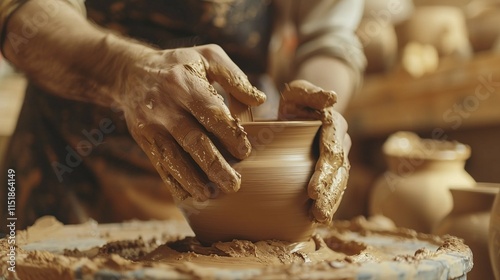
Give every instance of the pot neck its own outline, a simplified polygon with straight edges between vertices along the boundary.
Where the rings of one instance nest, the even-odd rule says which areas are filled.
[[[414,172],[428,170],[438,171],[447,170],[463,170],[465,166],[465,159],[433,159],[419,158],[391,156],[386,156],[386,161],[388,165],[389,170],[397,174],[407,173],[411,171]]]

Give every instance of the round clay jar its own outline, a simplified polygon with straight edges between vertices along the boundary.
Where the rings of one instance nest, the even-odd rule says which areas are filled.
[[[396,30],[398,41],[398,45],[402,48],[410,42],[416,42],[426,45],[431,45],[436,48],[440,57],[470,58],[472,54],[472,49],[468,35],[465,17],[462,10],[456,7],[448,6],[436,6],[420,6],[416,7],[411,17],[397,25]]]
[[[470,147],[461,143],[428,139],[422,139],[412,132],[399,132],[390,136],[384,144],[383,151],[389,169],[379,177],[374,184],[370,198],[369,209],[371,215],[383,215],[393,220],[397,226],[411,228],[424,233],[430,233],[435,226],[452,210],[453,203],[449,188],[455,186],[472,187],[476,182],[464,169],[466,159],[470,157]]]
[[[465,244],[469,246],[473,253],[474,261],[474,266],[467,276],[471,279],[492,279],[494,278],[489,256],[488,238],[490,221],[491,211],[495,197],[500,189],[500,184],[479,183],[472,188],[449,188],[453,198],[453,208],[449,214],[442,220],[434,230],[433,234],[440,235],[448,234],[459,237],[464,239]]]
[[[230,241],[234,239],[240,239],[254,241],[275,239],[292,242],[306,241],[310,238],[315,228],[309,209],[311,205],[311,200],[307,194],[307,185],[312,175],[317,158],[317,149],[315,149],[315,138],[321,123],[320,121],[289,121],[285,122],[251,122],[242,124],[252,145],[252,153],[248,158],[241,161],[228,160],[236,171],[241,174],[241,187],[237,192],[229,194],[219,193],[215,197],[204,202],[198,202],[191,198],[184,200],[179,205],[199,241],[203,244],[209,244],[219,241]]]
[[[489,250],[490,258],[495,277],[495,279],[500,279],[500,191],[496,197],[494,204],[491,211],[490,223],[489,240]]]

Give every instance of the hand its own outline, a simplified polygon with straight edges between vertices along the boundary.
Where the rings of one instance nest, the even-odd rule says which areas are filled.
[[[125,70],[126,80],[119,101],[123,110],[128,127],[133,137],[148,156],[165,183],[169,186],[174,198],[181,200],[191,196],[200,201],[210,198],[217,188],[225,192],[235,192],[240,188],[241,176],[229,165],[211,140],[211,134],[236,158],[242,159],[248,156],[251,151],[251,145],[238,121],[232,117],[222,98],[212,86],[213,81],[219,83],[225,91],[241,102],[250,106],[255,106],[265,102],[265,95],[252,86],[243,73],[219,46],[208,45],[198,47],[159,51],[145,54],[141,61],[135,61],[133,66]]]
[[[310,198],[314,200],[311,210],[315,221],[326,224],[330,222],[339,205],[347,183],[350,166],[347,156],[349,152],[351,144],[350,138],[347,132],[347,123],[340,113],[336,112],[332,107],[336,101],[336,94],[332,91],[325,91],[318,87],[304,80],[297,80],[288,84],[282,94],[282,99],[280,103],[280,119],[318,119],[322,121],[322,126],[320,132],[320,155],[315,167],[315,171],[308,185],[308,194]]]

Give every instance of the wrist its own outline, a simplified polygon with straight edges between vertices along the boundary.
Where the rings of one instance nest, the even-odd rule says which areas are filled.
[[[97,64],[101,65],[97,69],[97,74],[108,77],[106,83],[109,88],[109,93],[113,103],[122,106],[130,99],[130,94],[139,94],[140,90],[133,90],[141,85],[147,79],[148,65],[158,57],[161,52],[149,46],[109,33],[103,37],[101,45],[98,48],[102,53],[101,57],[104,58]]]

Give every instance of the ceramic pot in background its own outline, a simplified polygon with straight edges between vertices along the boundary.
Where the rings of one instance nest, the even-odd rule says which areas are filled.
[[[468,275],[468,279],[493,279],[493,273],[489,255],[488,238],[491,212],[495,197],[498,193],[500,189],[500,184],[494,184],[478,183],[474,188],[449,188],[453,198],[453,210],[437,225],[432,234],[441,235],[448,234],[462,238],[473,252],[474,267]]]
[[[489,240],[489,253],[492,266],[496,279],[500,280],[500,191],[496,197],[494,204],[491,211],[490,223]]]
[[[428,139],[422,139],[412,132],[399,132],[390,136],[384,144],[383,151],[389,169],[377,179],[373,187],[369,204],[369,215],[383,215],[393,220],[397,226],[411,228],[424,233],[430,233],[435,226],[440,221],[451,211],[453,203],[449,188],[455,186],[472,187],[476,182],[464,169],[465,161],[470,157],[470,147],[461,143]]]
[[[465,10],[467,18],[467,27],[471,44],[475,52],[491,50],[495,45],[495,44],[500,37],[500,30],[498,27],[500,24],[500,3],[497,1],[473,1]]]
[[[404,48],[408,42],[415,42],[426,45],[427,44],[436,48],[440,57],[469,58],[472,56],[472,48],[469,40],[465,17],[463,11],[459,8],[451,6],[430,6],[417,6],[410,18],[402,22],[396,26],[396,31],[400,48]]]
[[[179,205],[199,241],[205,244],[210,244],[217,241],[230,241],[234,239],[243,239],[253,241],[275,239],[293,242],[308,240],[313,232],[315,227],[309,212],[311,202],[307,193],[307,186],[312,175],[317,158],[317,151],[313,149],[315,145],[315,137],[320,126],[321,121],[292,121],[288,122],[252,122],[242,124],[252,145],[252,153],[247,159],[233,162],[232,167],[241,174],[242,178],[240,190],[235,193],[227,194],[220,193],[217,197],[204,202],[197,202],[190,198],[183,201]]]
[[[356,32],[363,46],[363,48],[367,61],[366,73],[384,72],[390,70],[395,64],[397,60],[398,49],[396,33],[393,25],[389,22],[382,24],[377,23],[374,19],[369,18],[362,20]]]

